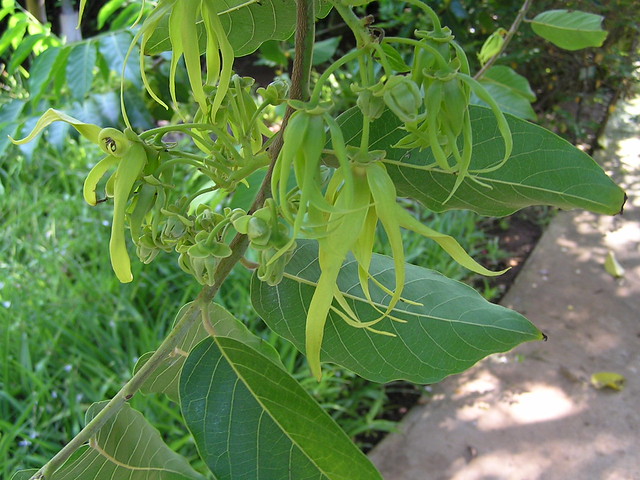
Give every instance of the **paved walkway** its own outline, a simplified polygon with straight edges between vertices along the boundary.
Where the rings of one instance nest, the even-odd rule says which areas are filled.
[[[387,480],[640,480],[640,98],[620,104],[609,122],[605,135],[609,144],[596,157],[625,189],[629,197],[623,216],[605,217],[583,212],[562,212],[553,220],[502,303],[524,314],[549,336],[549,341],[525,344],[506,354],[493,356],[465,373],[433,386],[433,395],[426,405],[414,408],[400,425],[401,433],[390,435],[370,455]],[[618,372],[626,377],[626,388],[619,392],[595,389],[589,382],[591,374],[600,371]],[[611,249],[627,272],[623,278],[616,280],[604,271],[604,259]]]

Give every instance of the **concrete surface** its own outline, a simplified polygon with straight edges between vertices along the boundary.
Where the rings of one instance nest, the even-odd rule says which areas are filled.
[[[424,405],[414,408],[401,423],[401,433],[388,436],[370,455],[387,480],[640,480],[640,98],[619,104],[606,129],[607,146],[595,156],[605,168],[625,189],[629,198],[623,216],[608,217],[582,212],[561,212],[551,223],[502,303],[524,314],[548,335],[549,341],[524,344],[507,354],[492,356],[468,371],[432,387],[432,395]],[[624,375],[627,386],[621,391],[594,388],[590,382],[591,374],[608,370]],[[627,272],[623,278],[615,279],[604,271],[604,259],[611,249]]]

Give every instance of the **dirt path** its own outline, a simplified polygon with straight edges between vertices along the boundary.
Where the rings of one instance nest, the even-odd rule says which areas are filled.
[[[433,395],[426,405],[414,409],[403,421],[400,434],[389,435],[370,455],[387,480],[627,480],[640,479],[640,98],[620,104],[610,121],[605,134],[608,146],[596,156],[626,190],[629,197],[623,216],[611,218],[582,212],[562,212],[553,220],[502,303],[524,314],[549,336],[549,341],[522,345],[508,354],[492,356],[469,371],[433,386]],[[618,372],[626,377],[626,387],[621,391],[595,389],[589,381],[592,374],[601,371]],[[625,277],[616,280],[604,271],[604,260],[611,249],[626,271]]]

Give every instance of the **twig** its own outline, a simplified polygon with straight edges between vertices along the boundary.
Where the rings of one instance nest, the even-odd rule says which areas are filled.
[[[173,353],[176,347],[193,324],[200,319],[202,308],[211,302],[234,267],[243,257],[249,243],[247,235],[237,234],[230,243],[232,254],[221,260],[216,270],[214,284],[203,288],[196,299],[151,357],[132,377],[95,417],[48,462],[32,476],[30,480],[45,480],[58,470],[77,449],[88,443],[104,424],[114,417],[127,401],[131,399],[162,362]],[[296,61],[293,66],[292,76],[291,99],[307,100],[315,22],[313,0],[297,0],[298,28],[296,34]],[[254,201],[250,211],[254,211],[262,206],[266,198],[270,196],[270,179],[273,166],[282,146],[281,136],[286,125],[283,121],[283,127],[278,134],[280,141],[274,141],[269,151],[272,160],[267,174]],[[293,113],[288,110],[289,116]]]
[[[525,0],[509,30],[498,53],[489,59],[481,69],[475,74],[474,79],[479,80],[506,49],[506,48],[516,33],[526,14],[530,8],[533,0]]]

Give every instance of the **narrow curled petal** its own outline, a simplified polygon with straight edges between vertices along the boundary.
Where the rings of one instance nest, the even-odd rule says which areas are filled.
[[[348,252],[360,234],[367,214],[370,197],[366,184],[366,180],[362,178],[356,178],[354,196],[351,206],[345,204],[347,195],[339,196],[335,206],[342,209],[352,208],[348,213],[335,213],[331,215],[335,228],[330,235],[319,240],[319,264],[322,272],[307,313],[305,341],[305,350],[312,374],[318,381],[321,379],[320,352],[327,316],[333,300],[338,274]]]
[[[424,225],[417,220],[408,212],[398,204],[397,209],[397,215],[399,223],[402,227],[417,233],[433,240],[437,243],[458,263],[468,269],[476,273],[487,276],[496,276],[505,273],[508,269],[496,272],[492,272],[479,264],[474,260],[454,238],[436,231]]]
[[[101,179],[108,170],[117,165],[120,159],[111,155],[108,155],[99,161],[90,171],[85,180],[83,188],[83,195],[85,200],[89,205],[94,206],[97,204],[97,197],[96,192],[98,184]]]
[[[488,104],[496,118],[498,129],[503,139],[505,152],[502,160],[495,165],[481,170],[476,171],[476,173],[484,173],[496,170],[503,166],[511,155],[513,148],[513,141],[511,131],[507,121],[503,113],[495,100],[482,85],[482,84],[468,75],[460,74],[459,78],[467,84],[471,89],[480,99]]]
[[[374,202],[377,215],[384,229],[391,247],[394,261],[395,275],[395,289],[392,297],[389,302],[385,314],[388,314],[395,306],[400,299],[405,281],[405,262],[404,247],[397,215],[396,214],[398,206],[396,202],[396,189],[384,166],[380,162],[367,167],[367,177],[368,183]]]
[[[215,35],[216,40],[219,46],[222,59],[222,66],[218,81],[218,88],[211,107],[210,115],[213,120],[227,93],[233,71],[233,65],[235,56],[233,48],[228,39],[223,26],[219,18],[216,6],[216,2],[202,2],[202,15],[204,20],[207,25],[207,36]]]
[[[29,135],[23,139],[17,140],[11,139],[14,144],[22,145],[34,139],[41,131],[52,123],[58,121],[62,121],[72,126],[83,136],[93,143],[99,144],[98,136],[102,128],[96,125],[84,123],[60,111],[50,108],[42,115]]]

